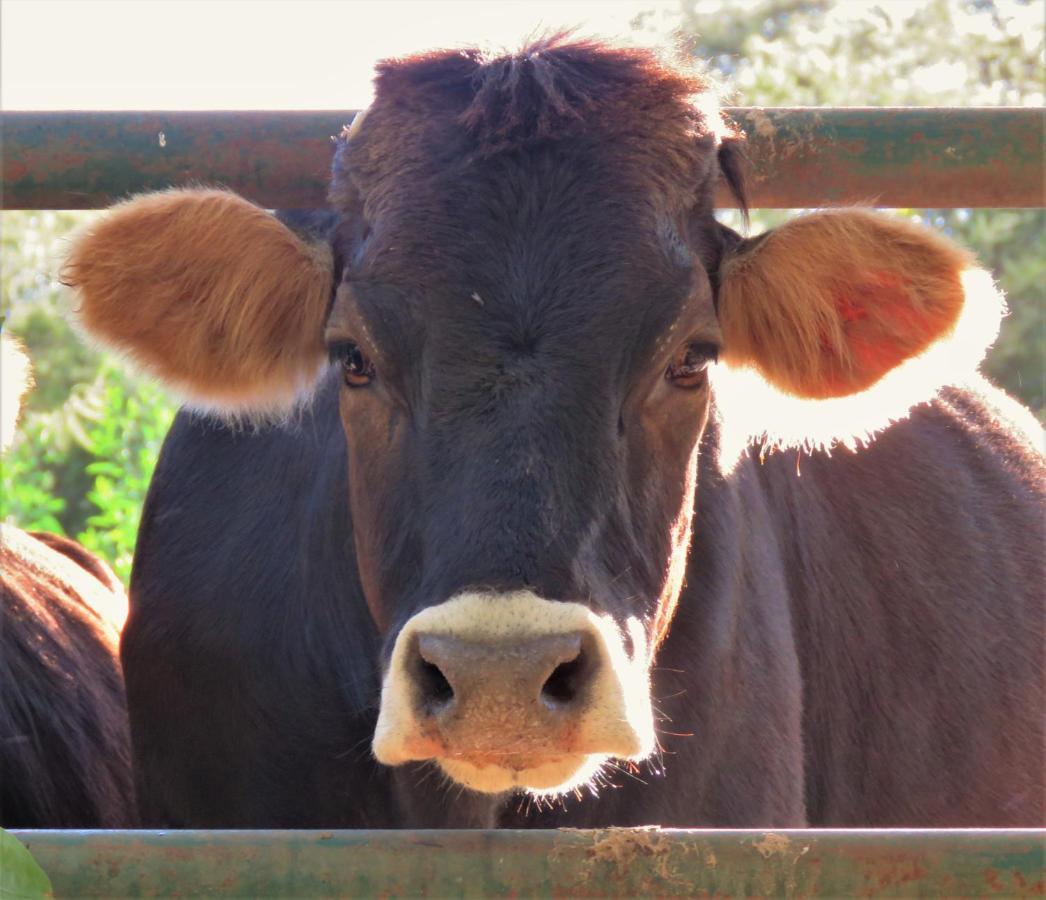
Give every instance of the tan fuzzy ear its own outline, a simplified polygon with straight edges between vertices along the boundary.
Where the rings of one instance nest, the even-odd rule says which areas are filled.
[[[78,291],[81,321],[90,333],[129,356],[145,369],[201,405],[235,413],[285,408],[314,381],[325,358],[323,330],[332,288],[333,264],[328,246],[307,244],[273,216],[232,193],[215,190],[176,190],[138,197],[120,205],[74,241],[62,272],[62,281]]]
[[[31,367],[26,353],[18,341],[3,331],[0,335],[0,452],[5,452],[13,441],[23,398],[32,386]]]
[[[722,358],[728,365],[753,367],[781,391],[806,398],[842,397],[868,388],[901,363],[920,354],[954,330],[965,305],[964,273],[974,265],[969,253],[933,232],[887,215],[856,209],[813,213],[791,221],[756,240],[742,243],[737,253],[725,260],[720,277],[719,316],[724,338]]]

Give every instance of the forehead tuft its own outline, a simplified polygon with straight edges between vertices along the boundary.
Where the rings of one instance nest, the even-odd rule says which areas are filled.
[[[675,69],[647,49],[610,47],[598,42],[557,35],[527,44],[519,53],[490,57],[475,49],[437,51],[379,63],[374,98],[362,128],[340,142],[335,161],[332,201],[342,207],[357,187],[365,195],[384,179],[443,173],[504,153],[555,143],[610,147],[623,161],[657,169],[650,174],[663,185],[674,180],[693,185],[711,167],[711,148],[722,125],[706,82],[696,74]]]
[[[454,115],[470,134],[481,153],[497,152],[539,140],[558,140],[595,132],[607,137],[627,129],[632,118],[648,119],[661,118],[699,127],[690,98],[705,92],[707,86],[696,75],[683,73],[663,64],[652,51],[635,48],[612,48],[591,40],[570,41],[559,35],[529,44],[516,54],[487,58],[477,50],[441,51],[379,64],[376,85],[376,97],[396,103],[422,101],[426,110]]]

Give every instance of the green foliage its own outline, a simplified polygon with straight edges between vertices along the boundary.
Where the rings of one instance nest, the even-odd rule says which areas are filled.
[[[1031,407],[1041,419],[1046,418],[1046,252],[1046,214],[1041,210],[944,210],[939,214],[958,240],[975,250],[982,264],[994,273],[1007,298],[1010,311],[1002,326],[999,336],[983,368],[992,379]]]
[[[162,442],[174,412],[173,403],[156,387],[130,379],[120,364],[104,356],[91,383],[73,386],[64,404],[54,411],[26,411],[17,436],[0,469],[0,516],[27,530],[41,530],[73,535],[78,541],[110,563],[125,583],[129,576],[140,511]]]
[[[75,327],[70,295],[58,285],[55,274],[62,247],[69,233],[95,214],[5,212],[3,216],[3,325],[24,342],[33,365],[36,387],[28,394],[15,441],[0,463],[0,517],[23,528],[70,535],[110,563],[125,583],[129,575],[140,510],[159,449],[176,407],[156,386],[130,377],[120,362],[82,342]]]
[[[58,517],[64,513],[67,505],[65,498],[56,490],[55,469],[61,466],[64,461],[62,453],[47,440],[47,422],[35,421],[22,429],[10,452],[5,455],[0,466],[0,517],[26,530],[65,533],[64,529]]]
[[[784,106],[916,106],[1041,105],[1043,100],[1043,3],[1012,0],[862,0],[757,0],[743,4],[730,0],[682,0],[674,24],[690,57],[708,62],[712,71],[722,76],[743,105]]]
[[[87,420],[85,431],[86,445],[94,458],[84,469],[94,482],[86,497],[97,510],[87,518],[85,529],[76,537],[83,545],[111,563],[119,576],[126,582],[129,575],[141,509],[164,437],[170,425],[174,409],[166,396],[150,384],[131,384],[119,367],[106,361],[88,395],[97,414]]]
[[[48,877],[26,848],[12,835],[0,828],[0,900],[37,900],[53,897],[52,886]]]
[[[65,403],[74,385],[92,381],[102,356],[82,340],[74,327],[71,295],[58,285],[58,269],[69,235],[77,228],[87,224],[99,214],[62,211],[13,211],[0,214],[0,273],[2,280],[0,311],[5,320],[5,327],[18,336],[29,349],[37,385],[25,400],[29,410],[55,410]]]

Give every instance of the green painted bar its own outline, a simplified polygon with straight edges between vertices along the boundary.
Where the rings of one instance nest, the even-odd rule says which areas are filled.
[[[28,831],[16,832],[51,878],[57,898],[206,896],[211,897],[450,897],[517,896],[597,897],[707,896],[803,898],[857,896],[922,897],[1041,897],[1045,894],[1046,830],[832,830],[734,831],[632,829],[566,830],[552,831]]]
[[[754,172],[750,199],[754,208],[785,208],[867,203],[889,207],[1040,207],[1046,205],[1044,174],[1044,110],[1031,108],[732,108],[727,111],[747,136]],[[267,207],[313,207],[323,205],[332,138],[352,117],[353,111],[245,112],[4,112],[0,118],[2,138],[2,209],[99,208],[134,193],[176,185],[221,184]]]

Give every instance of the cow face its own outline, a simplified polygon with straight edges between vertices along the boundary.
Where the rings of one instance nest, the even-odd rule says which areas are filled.
[[[338,146],[331,197],[341,222],[331,248],[311,246],[246,201],[218,192],[176,192],[127,203],[74,247],[66,277],[81,290],[84,323],[205,404],[241,413],[288,404],[328,364],[339,371],[357,561],[370,610],[385,638],[383,692],[373,751],[386,764],[435,759],[454,780],[480,791],[560,791],[589,777],[608,757],[644,758],[655,746],[648,672],[679,595],[690,537],[700,439],[710,408],[709,368],[719,356],[800,397],[824,399],[861,391],[953,329],[963,301],[963,251],[907,225],[859,211],[810,215],[755,241],[741,241],[714,224],[711,201],[721,147],[711,120],[692,103],[699,83],[663,68],[642,52],[560,43],[489,62],[475,53],[436,54],[380,67],[374,106]]]
[[[342,415],[349,446],[351,498],[361,575],[376,620],[389,636],[389,663],[374,748],[382,762],[435,758],[461,782],[485,790],[560,788],[609,756],[646,757],[654,745],[647,672],[679,591],[689,537],[697,446],[709,403],[706,369],[716,358],[720,337],[705,259],[715,255],[709,193],[715,172],[716,138],[685,97],[695,85],[636,54],[613,55],[575,47],[489,63],[447,54],[386,68],[378,79],[376,101],[339,148],[331,197],[349,226],[339,236],[338,254],[346,263],[326,330],[327,345],[343,372]],[[601,116],[556,115],[549,92],[580,87],[579,75],[594,76],[585,96]],[[665,98],[653,116],[630,118],[640,71],[646,89]],[[665,135],[657,150],[650,133]]]
[[[365,239],[338,247],[347,263],[325,331],[330,355],[343,374],[341,411],[349,447],[351,502],[361,576],[375,619],[390,636],[390,662],[375,747],[379,760],[393,762],[437,756],[460,781],[487,789],[559,787],[593,755],[646,756],[654,747],[646,671],[679,590],[690,527],[697,443],[710,401],[706,373],[721,340],[707,271],[682,238],[689,212],[622,171],[606,148],[552,146],[472,162],[438,178],[411,183],[412,206],[373,215]],[[714,151],[709,147],[700,162],[710,169]]]

